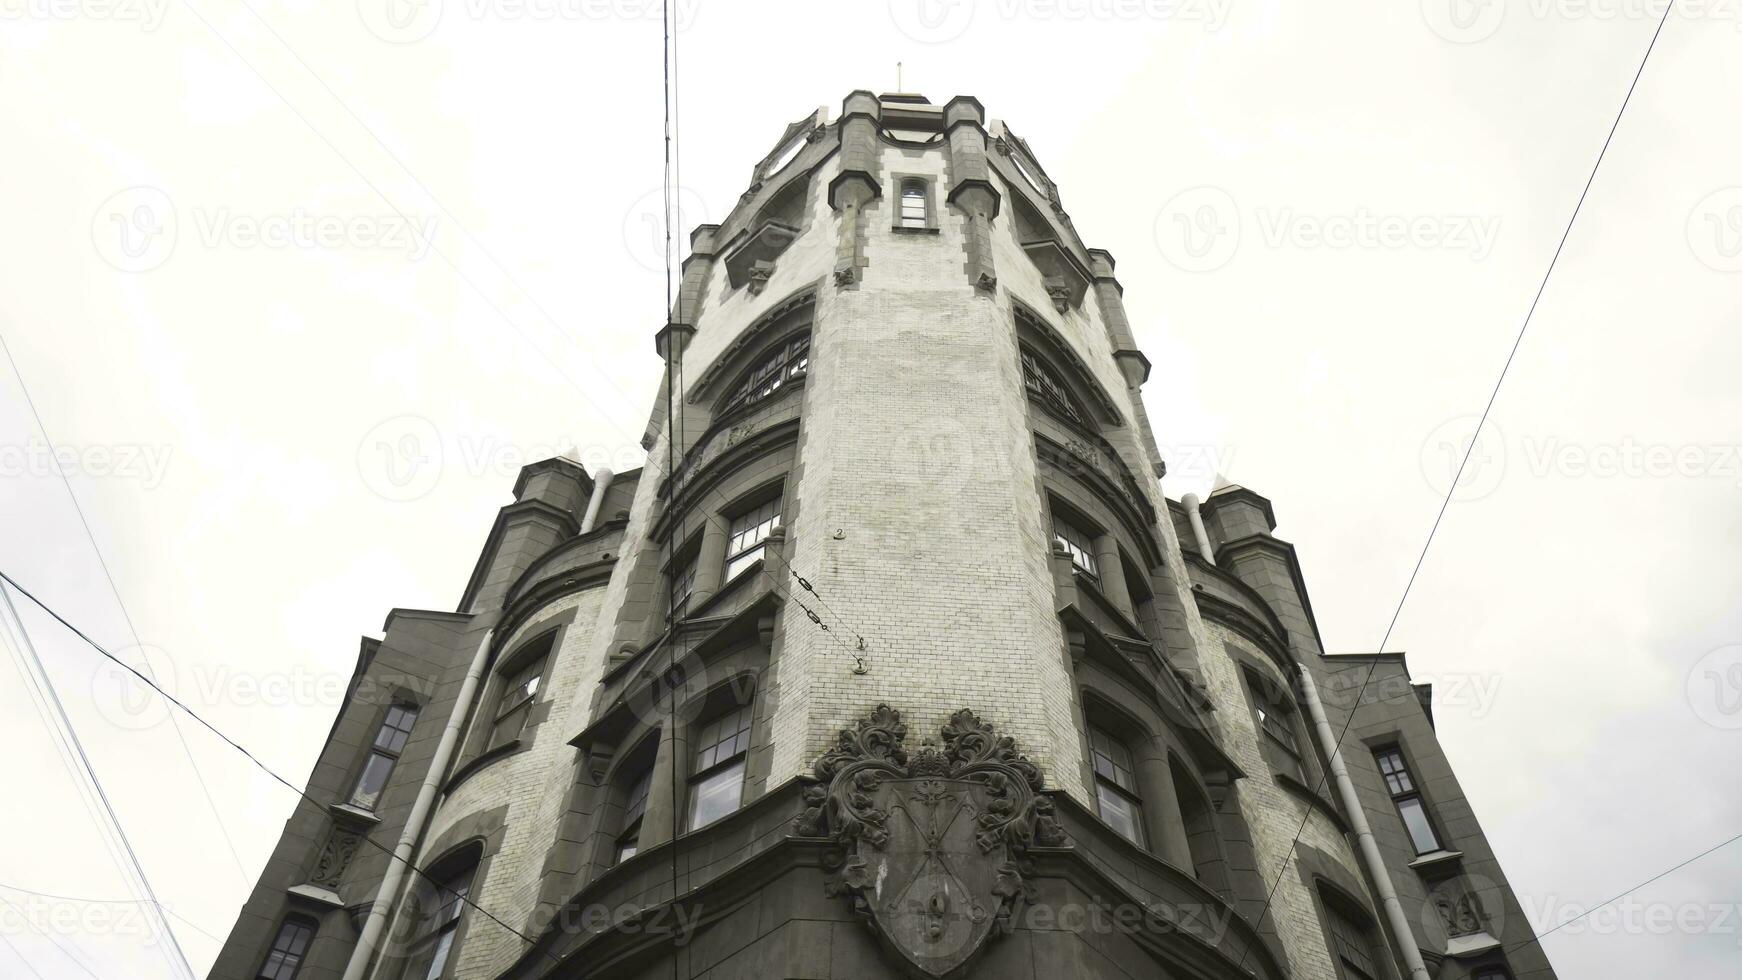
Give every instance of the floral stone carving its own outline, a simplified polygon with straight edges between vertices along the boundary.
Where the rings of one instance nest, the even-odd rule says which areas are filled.
[[[1056,820],[1038,768],[1019,753],[1012,738],[999,735],[967,709],[957,711],[942,729],[942,746],[926,746],[910,757],[904,745],[907,731],[898,712],[884,704],[854,728],[840,731],[838,743],[815,762],[818,783],[805,791],[806,812],[794,821],[800,836],[833,838],[842,845],[827,886],[830,896],[846,895],[884,941],[919,975],[940,978],[959,976],[994,932],[1009,932],[1021,903],[1030,897],[1026,856],[1030,846],[1061,847],[1069,842]]]

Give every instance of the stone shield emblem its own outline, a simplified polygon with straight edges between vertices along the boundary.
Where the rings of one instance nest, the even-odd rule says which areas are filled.
[[[961,975],[992,935],[1007,931],[1028,891],[1023,859],[1029,845],[1060,846],[1067,842],[1053,818],[1038,769],[1017,752],[1011,738],[999,736],[967,710],[958,711],[944,727],[942,747],[926,747],[910,759],[903,746],[906,732],[898,713],[882,704],[868,719],[841,733],[839,743],[816,762],[818,784],[806,791],[807,811],[796,821],[795,830],[806,837],[832,837],[841,844],[828,885],[830,895],[850,896],[855,906],[916,977],[949,978]]]

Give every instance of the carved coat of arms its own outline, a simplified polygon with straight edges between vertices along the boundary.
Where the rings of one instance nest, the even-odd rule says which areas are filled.
[[[1029,891],[1025,857],[1029,845],[1062,846],[1067,840],[1057,823],[1038,768],[1018,752],[1011,738],[999,735],[967,709],[956,712],[942,730],[942,746],[926,746],[910,758],[903,745],[906,730],[896,710],[880,704],[869,718],[840,733],[838,744],[816,762],[817,785],[806,790],[807,811],[794,822],[800,836],[834,838],[843,846],[828,884],[830,895],[848,895],[885,941],[918,976],[944,978],[959,976],[994,932],[1008,931]]]

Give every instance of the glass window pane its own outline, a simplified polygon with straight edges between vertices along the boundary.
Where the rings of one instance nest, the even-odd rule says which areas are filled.
[[[1428,819],[1422,801],[1417,797],[1408,797],[1397,801],[1397,806],[1406,828],[1418,853],[1428,853],[1439,849],[1440,845]]]
[[[1054,515],[1054,538],[1070,555],[1075,566],[1092,575],[1099,574],[1090,536],[1061,517]]]
[[[307,923],[296,920],[286,920],[281,926],[257,976],[260,980],[292,980],[299,968],[314,931]]]
[[[1141,810],[1138,804],[1128,798],[1104,781],[1097,781],[1097,796],[1102,819],[1118,833],[1133,843],[1142,844]]]
[[[518,705],[506,712],[498,718],[493,728],[487,748],[493,749],[509,743],[521,735],[531,702],[523,699],[519,701]]]
[[[391,757],[379,752],[373,752],[366,763],[349,803],[370,810],[375,808],[394,768],[395,760]]]
[[[740,759],[697,780],[692,786],[691,815],[689,829],[693,830],[707,825],[735,811],[740,806],[744,771],[744,760]]]

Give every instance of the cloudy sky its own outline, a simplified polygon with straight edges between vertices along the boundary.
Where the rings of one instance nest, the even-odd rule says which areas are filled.
[[[393,606],[451,608],[519,465],[566,450],[619,469],[635,465],[659,370],[651,339],[661,316],[659,8],[647,0],[199,0],[0,0],[0,327],[62,459],[51,458],[16,377],[0,367],[0,564],[76,623],[158,677],[277,771],[301,783],[319,750],[358,647]],[[1157,366],[1146,393],[1176,494],[1207,489],[1218,470],[1274,499],[1282,535],[1297,544],[1329,648],[1372,650],[1384,632],[1446,486],[1662,9],[1655,0],[1445,0],[1309,5],[1267,0],[897,0],[854,4],[678,0],[683,228],[722,217],[785,124],[855,88],[908,88],[938,101],[970,93],[1032,143],[1088,243],[1114,252],[1139,340]],[[1545,929],[1742,830],[1735,761],[1742,743],[1742,386],[1742,139],[1732,121],[1742,86],[1742,2],[1717,0],[1670,18],[1389,645],[1437,688],[1439,733],[1529,914]],[[195,969],[204,973],[295,797],[185,718],[179,725],[40,613],[23,618]],[[128,888],[9,650],[0,699],[9,805],[0,808],[0,974],[50,977],[177,976],[139,911]],[[1741,842],[1543,940],[1562,977],[1732,977],[1742,959]],[[123,614],[59,475],[64,468],[114,576]]]

